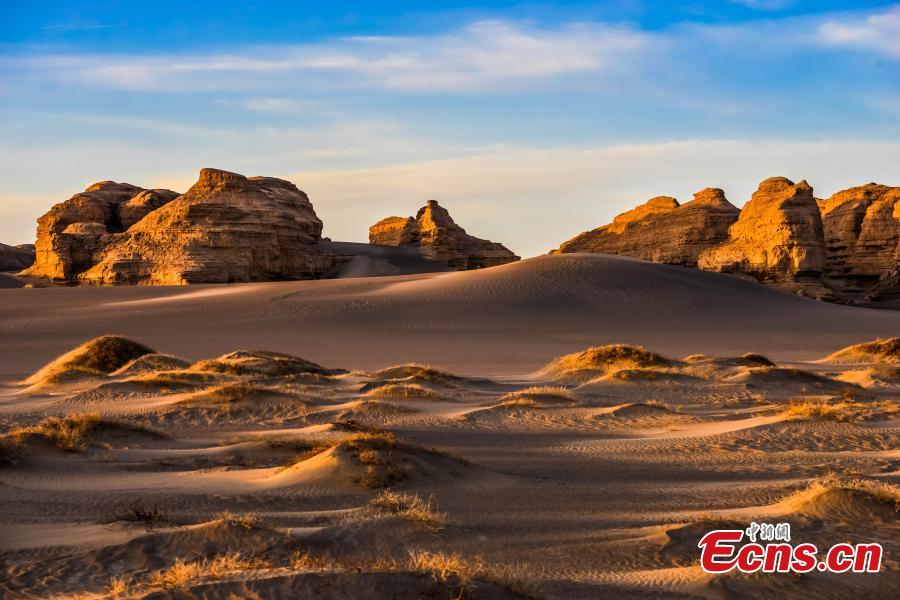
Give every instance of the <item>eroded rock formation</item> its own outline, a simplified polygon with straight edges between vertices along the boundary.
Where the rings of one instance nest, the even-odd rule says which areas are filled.
[[[391,217],[382,220],[369,228],[369,239],[372,244],[395,246],[417,246],[427,258],[455,269],[464,270],[496,266],[519,260],[518,256],[500,244],[468,235],[465,230],[455,223],[447,211],[434,200],[428,200],[426,206],[420,209],[415,218]]]
[[[804,180],[796,184],[780,176],[763,181],[748,203],[740,211],[727,202],[721,190],[709,188],[697,193],[693,201],[681,206],[672,197],[657,197],[631,211],[621,214],[610,224],[582,234],[563,244],[557,252],[595,252],[628,255],[647,260],[739,274],[788,290],[827,300],[854,302],[900,300],[900,189],[873,183],[841,191],[826,200],[814,198],[812,189]]]
[[[142,192],[142,188],[125,183],[103,181],[91,185],[83,192],[74,195],[67,201],[57,204],[38,220],[35,263],[22,274],[59,280],[71,280],[93,264],[95,252],[103,246],[101,239],[108,234],[124,231],[119,212],[120,206]]]
[[[896,279],[895,273],[900,263],[900,188],[870,183],[869,184],[840,191],[823,203],[822,212],[827,253],[824,277],[829,285],[847,295],[878,296],[888,293],[900,293],[900,289],[892,279]]]
[[[729,230],[728,239],[721,244],[700,254],[698,265],[701,269],[747,274],[761,281],[789,289],[820,295],[815,289],[821,287],[820,277],[825,267],[825,248],[822,218],[811,186],[804,181],[796,183],[782,177],[775,177],[763,181],[748,203],[742,209],[738,220]]]
[[[87,284],[154,284],[216,283],[316,277],[333,265],[334,258],[314,248],[323,227],[306,195],[288,181],[265,177],[249,177],[213,169],[202,169],[198,182],[186,193],[180,196],[168,190],[146,190],[127,184],[101,182],[55,207],[39,220],[36,264],[24,274]]]
[[[0,243],[0,272],[6,272],[19,271],[31,265],[34,261],[35,253],[34,246],[29,244],[25,245],[13,246]]]
[[[681,206],[675,198],[662,196],[654,198],[637,208],[617,216],[611,224],[583,233],[560,246],[558,253],[591,252],[624,255],[658,262],[695,267],[701,252],[727,239],[728,228],[737,220],[740,211],[727,200],[722,189],[707,188],[695,194],[693,200]]]

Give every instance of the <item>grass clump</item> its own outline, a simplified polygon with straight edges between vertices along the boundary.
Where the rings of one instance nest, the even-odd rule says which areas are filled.
[[[192,585],[202,580],[215,580],[231,574],[252,570],[266,569],[272,566],[267,562],[258,558],[247,559],[235,552],[197,561],[187,562],[179,558],[168,568],[155,571],[149,577],[148,584],[152,587],[157,587],[170,591],[185,591]]]
[[[239,350],[214,359],[202,360],[190,366],[190,370],[194,371],[209,372],[246,376],[282,376],[308,374],[325,375],[330,372],[318,364],[294,356],[276,352]]]
[[[886,481],[877,481],[855,477],[843,477],[835,474],[831,474],[823,478],[811,481],[808,485],[807,492],[811,492],[848,490],[865,494],[880,503],[900,511],[900,486]]]
[[[58,383],[66,376],[81,374],[105,376],[121,368],[130,362],[144,355],[154,353],[152,349],[126,338],[115,336],[103,336],[88,341],[54,360],[25,380],[28,385]]]
[[[867,402],[858,402],[851,397],[847,396],[843,398],[827,400],[803,400],[792,402],[784,412],[786,418],[794,420],[816,420],[842,422],[853,422],[875,420],[884,420],[893,418],[900,414],[900,403],[890,400]]]
[[[669,365],[670,361],[661,355],[647,350],[642,347],[623,344],[613,344],[588,348],[584,351],[561,356],[550,363],[543,369],[544,373],[563,378],[587,379],[625,369],[661,367]]]
[[[75,415],[57,416],[48,417],[35,426],[16,428],[4,436],[6,442],[20,447],[30,441],[36,441],[43,440],[64,451],[73,452],[84,450],[87,446],[89,441],[96,440],[102,433],[137,433],[159,439],[164,438],[164,434],[137,426],[105,419],[96,413]]]
[[[433,508],[431,499],[426,501],[416,495],[388,490],[384,490],[369,502],[366,510],[361,513],[364,517],[395,516],[408,520],[421,526],[430,531],[435,532],[442,530],[446,525],[447,519],[446,514],[440,512]]]
[[[900,363],[900,336],[886,339],[879,339],[846,347],[831,354],[824,360],[832,362],[871,362]]]
[[[391,383],[373,388],[366,393],[367,396],[381,398],[411,398],[435,400],[445,400],[445,398],[433,390],[422,385],[410,383]]]

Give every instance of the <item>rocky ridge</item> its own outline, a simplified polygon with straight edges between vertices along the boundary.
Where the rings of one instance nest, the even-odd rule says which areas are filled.
[[[561,245],[557,253],[588,252],[620,254],[657,262],[695,267],[701,252],[727,239],[728,229],[737,219],[740,211],[727,200],[722,189],[707,188],[696,193],[691,201],[681,206],[675,198],[665,196],[653,198],[637,208],[617,216],[610,224],[579,235]]]
[[[674,198],[658,197],[615,218],[612,223],[582,234],[563,244],[555,252],[598,252],[625,255],[652,261],[737,274],[790,291],[822,299],[849,302],[900,300],[900,188],[871,183],[839,192],[826,200],[815,199],[811,185],[804,181],[796,183],[782,177],[774,177],[763,181],[748,203],[740,211],[727,203],[721,190],[707,189],[695,195],[695,200],[680,206]]]
[[[15,246],[0,243],[0,272],[7,272],[18,271],[31,265],[34,261],[35,254],[34,245],[26,244]]]
[[[419,210],[415,217],[388,217],[371,226],[369,230],[369,240],[371,244],[391,246],[407,246],[416,247],[429,259],[457,270],[475,269],[496,266],[519,260],[518,256],[500,244],[469,235],[463,228],[456,224],[446,209],[440,206],[436,200],[428,200],[427,204]]]
[[[22,274],[80,284],[159,284],[218,283],[316,277],[334,265],[335,258],[314,248],[321,236],[322,222],[318,219],[307,196],[288,181],[265,177],[248,177],[214,169],[202,169],[197,183],[182,196],[168,190],[146,190],[132,185],[107,181],[95,184],[52,209],[38,220],[37,260]]]

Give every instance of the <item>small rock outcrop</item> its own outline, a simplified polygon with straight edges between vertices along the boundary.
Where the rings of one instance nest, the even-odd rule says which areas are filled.
[[[740,211],[727,200],[722,189],[707,188],[693,195],[695,199],[681,206],[675,198],[663,196],[654,198],[632,210],[618,215],[611,224],[581,234],[562,244],[556,253],[591,252],[624,255],[651,261],[677,265],[696,266],[701,252],[722,242],[727,238],[729,227],[737,220]]]
[[[0,243],[0,272],[17,272],[29,266],[34,262],[35,254],[34,246],[29,244],[16,246],[13,246]]]
[[[900,288],[896,282],[896,273],[900,264],[900,188],[870,183],[863,186],[846,189],[835,194],[822,204],[822,214],[827,252],[824,276],[829,285],[845,295],[860,297],[894,295],[900,296]]]
[[[317,277],[334,265],[335,258],[315,248],[323,227],[306,195],[288,181],[266,177],[249,177],[213,169],[202,169],[198,182],[182,196],[167,190],[147,190],[126,184],[102,181],[54,208],[39,220],[36,264],[22,274],[85,284],[130,284],[167,285],[238,282]]]
[[[804,180],[796,184],[780,176],[763,181],[748,203],[744,206],[736,223],[730,227],[727,241],[700,254],[698,265],[701,269],[744,274],[763,282],[794,291],[798,291],[813,295],[821,295],[821,276],[825,268],[825,248],[822,218],[812,188]]]
[[[518,256],[500,244],[468,235],[465,230],[455,223],[447,211],[434,200],[428,200],[426,206],[420,209],[415,218],[387,217],[369,228],[369,239],[371,244],[394,246],[417,246],[427,258],[457,270],[468,270],[496,266],[519,260]]]

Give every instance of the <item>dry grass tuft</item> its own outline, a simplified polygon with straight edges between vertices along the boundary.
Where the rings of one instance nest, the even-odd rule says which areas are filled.
[[[318,556],[305,552],[297,550],[292,555],[290,562],[290,568],[303,571],[316,571],[335,570],[344,567],[331,557]]]
[[[447,518],[445,513],[439,512],[433,508],[431,498],[426,501],[413,494],[384,490],[369,502],[367,509],[358,514],[365,518],[379,517],[387,515],[399,517],[413,522],[433,532],[441,531],[446,525]]]
[[[381,398],[411,398],[435,400],[446,400],[446,398],[431,389],[418,384],[406,383],[389,383],[367,391],[366,396]]]
[[[235,514],[228,511],[224,511],[216,515],[215,519],[229,525],[243,528],[249,530],[263,527],[264,523],[260,517],[251,513]]]
[[[839,350],[826,357],[825,361],[836,362],[871,362],[900,363],[900,337],[884,339],[877,339],[873,341],[849,346]]]
[[[328,370],[317,364],[298,357],[276,352],[239,350],[214,359],[202,360],[190,366],[190,371],[211,372],[234,375],[265,376],[274,376],[278,377],[305,374],[324,375],[328,374]]]
[[[531,408],[535,408],[549,405],[570,404],[578,401],[569,389],[561,386],[535,386],[505,394],[499,398],[500,404],[506,406],[515,406]]]
[[[103,336],[88,341],[54,360],[25,380],[25,384],[38,384],[57,383],[68,374],[108,375],[143,355],[154,353],[153,350],[129,339],[117,336]]]
[[[5,444],[20,448],[30,440],[41,439],[50,443],[58,449],[72,452],[84,450],[89,440],[104,430],[109,431],[113,430],[139,433],[157,438],[166,437],[161,433],[133,425],[104,419],[97,413],[48,417],[36,426],[16,428],[4,436]]]
[[[792,402],[784,412],[786,418],[794,420],[820,420],[842,422],[852,422],[872,420],[884,420],[893,418],[900,414],[900,403],[890,400],[867,402],[860,402],[845,398],[817,401],[805,400]]]
[[[259,558],[247,559],[243,558],[239,553],[228,553],[211,558],[193,562],[186,562],[179,557],[169,568],[152,572],[147,583],[152,587],[158,587],[171,591],[185,591],[193,584],[205,579],[220,579],[233,573],[270,568],[271,564]]]
[[[867,479],[847,477],[832,474],[823,478],[814,480],[808,484],[807,491],[815,492],[829,490],[848,490],[863,493],[868,495],[878,502],[892,507],[900,512],[900,486],[886,481],[876,481]]]
[[[669,365],[670,361],[661,355],[647,350],[643,347],[621,344],[613,344],[589,348],[584,351],[562,356],[549,363],[543,370],[544,373],[565,377],[570,377],[586,379],[624,369],[663,367]]]
[[[446,383],[460,378],[448,372],[437,369],[429,365],[414,363],[407,364],[397,365],[383,369],[371,374],[371,377],[381,379],[413,379],[435,383]]]

